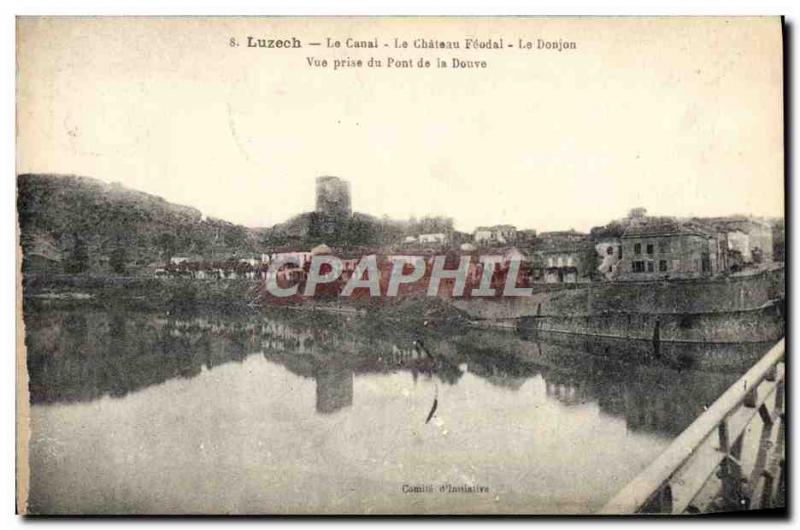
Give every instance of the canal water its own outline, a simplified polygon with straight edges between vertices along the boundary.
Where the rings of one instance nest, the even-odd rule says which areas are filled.
[[[516,337],[512,332],[413,328],[361,318],[290,312],[237,316],[160,314],[134,311],[39,308],[25,313],[30,397],[30,512],[40,513],[589,513],[598,508],[658,455],[707,406],[740,374],[594,356],[591,344],[557,345]]]

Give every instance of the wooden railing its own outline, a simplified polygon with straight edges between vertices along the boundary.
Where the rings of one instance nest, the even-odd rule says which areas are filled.
[[[785,342],[782,338],[743,376],[724,393],[685,430],[671,444],[658,458],[618,493],[600,510],[601,514],[623,514],[646,513],[675,514],[764,508],[785,506],[785,451],[784,390],[785,376]]]

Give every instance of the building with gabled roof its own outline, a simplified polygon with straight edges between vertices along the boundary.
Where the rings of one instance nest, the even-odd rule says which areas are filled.
[[[517,235],[517,231],[516,226],[505,224],[490,226],[483,226],[477,227],[473,233],[473,239],[476,244],[495,245],[503,245],[510,244],[516,241]]]
[[[770,263],[773,259],[773,229],[771,223],[761,219],[740,215],[724,217],[697,218],[696,221],[701,222],[716,231],[728,235],[728,249],[738,251],[742,256],[744,263]]]
[[[624,281],[709,277],[725,270],[725,250],[720,237],[713,229],[694,221],[685,221],[672,218],[644,218],[628,226],[620,238],[621,248],[615,279]]]

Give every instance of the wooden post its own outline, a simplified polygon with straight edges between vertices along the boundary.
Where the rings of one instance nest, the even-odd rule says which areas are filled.
[[[774,479],[772,475],[766,470],[764,470],[763,475],[764,482],[760,504],[759,509],[766,509],[771,507],[774,493],[773,491],[774,487]]]
[[[718,429],[719,445],[719,449],[721,452],[728,453],[730,449],[729,439],[727,425],[727,421],[724,421],[719,424]]]
[[[772,425],[773,421],[771,415],[768,410],[766,404],[762,404],[758,410],[760,416],[765,425],[768,426]]]
[[[754,381],[762,382],[774,364],[784,362],[785,347],[782,339],[727,390],[683,432],[672,443],[657,459],[611,499],[600,512],[604,514],[637,513],[659,513],[690,510],[700,491],[713,473],[713,469],[701,468],[703,475],[689,485],[683,478],[693,473],[694,462],[691,457],[704,443],[714,443],[715,429],[718,437],[718,452],[714,457],[717,478],[721,479],[721,492],[718,498],[729,511],[746,509],[762,500],[781,505],[781,486],[784,462],[785,424],[782,412],[785,400],[783,371],[779,367],[775,374],[776,394],[774,402],[770,399],[765,408],[747,412],[741,407],[758,404],[758,385],[749,386]],[[767,412],[772,423],[762,425],[759,445],[753,448],[747,427],[760,419],[751,417],[757,412],[763,418]],[[742,452],[758,449],[753,465],[749,454],[745,456],[748,477],[743,477]],[[679,498],[673,500],[670,485],[673,479],[682,485]],[[741,411],[747,419],[747,425],[728,421]],[[775,448],[770,441],[776,425],[779,429]],[[765,484],[767,492],[759,489],[760,484]],[[777,410],[768,410],[773,403],[777,406]],[[694,503],[694,508],[705,509]]]
[[[726,510],[741,510],[749,508],[750,502],[744,494],[741,467],[740,463],[730,455],[727,455],[720,465],[720,477],[722,484],[722,489],[721,493]]]
[[[749,408],[753,408],[756,407],[758,396],[758,386],[752,386],[747,393],[744,400],[744,405]]]
[[[660,513],[671,514],[673,510],[673,499],[671,487],[668,483],[661,491],[660,500]]]
[[[770,381],[775,381],[777,376],[777,363],[770,367],[770,368],[767,372],[766,377],[765,375],[765,380]]]
[[[656,492],[656,494],[641,508],[640,513],[672,514],[673,504],[672,494],[670,485],[666,484]]]

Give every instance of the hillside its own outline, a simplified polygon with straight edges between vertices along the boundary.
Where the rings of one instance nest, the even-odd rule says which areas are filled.
[[[217,261],[233,258],[254,257],[283,245],[309,249],[320,243],[343,246],[386,246],[400,241],[404,236],[428,232],[453,231],[451,219],[435,217],[397,221],[358,213],[346,218],[328,218],[316,212],[303,213],[272,227],[252,228],[202,216],[198,209],[171,203],[160,197],[86,177],[39,174],[23,174],[18,177],[17,205],[23,254],[23,272],[148,274],[175,256]]]
[[[159,197],[86,177],[31,174],[18,176],[17,206],[23,255],[23,271],[28,272],[110,272],[133,274],[147,270],[167,261],[173,256],[185,255],[216,259],[238,256],[251,255],[258,250],[257,234],[245,227],[215,219],[203,219],[201,212],[193,208],[170,203]]]

